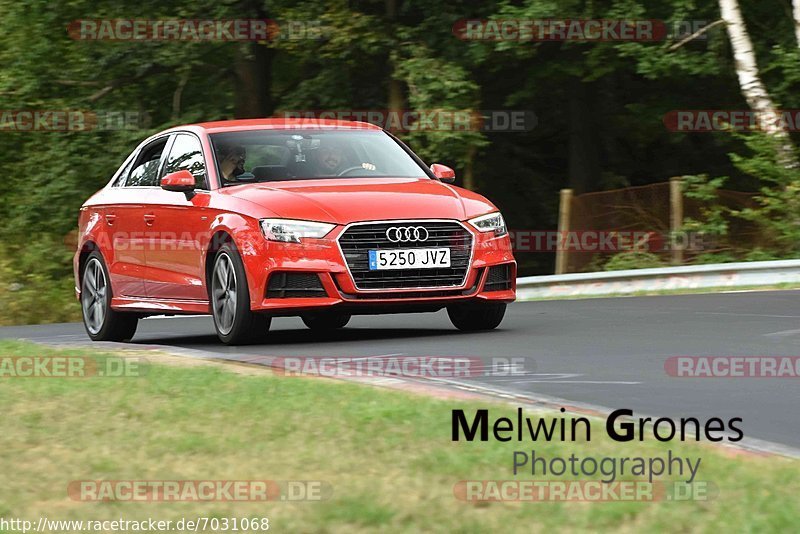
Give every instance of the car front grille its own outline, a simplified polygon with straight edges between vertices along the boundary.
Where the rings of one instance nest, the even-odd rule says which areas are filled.
[[[353,225],[342,234],[338,240],[349,270],[358,290],[370,289],[374,290],[389,289],[458,287],[464,284],[468,270],[472,251],[473,235],[459,223],[446,221],[394,221]],[[425,248],[449,248],[451,267],[447,268],[434,268],[387,270],[369,270],[369,250],[398,249],[423,249]],[[429,238],[424,241],[401,242],[393,243],[385,236],[389,227],[422,226],[428,231]]]

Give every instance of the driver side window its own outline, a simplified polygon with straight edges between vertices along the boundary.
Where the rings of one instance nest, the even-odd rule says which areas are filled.
[[[143,149],[132,166],[132,170],[125,184],[128,187],[152,187],[158,185],[158,169],[162,154],[167,142],[168,136],[155,141]]]

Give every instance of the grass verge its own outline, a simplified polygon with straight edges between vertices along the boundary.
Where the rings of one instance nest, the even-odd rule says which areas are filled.
[[[328,380],[279,377],[265,371],[246,371],[216,363],[161,364],[157,353],[151,353],[145,376],[120,378],[0,378],[0,517],[36,520],[39,516],[78,520],[204,517],[269,517],[272,531],[305,532],[385,531],[438,532],[637,531],[795,531],[798,517],[796,496],[800,490],[800,462],[774,457],[736,456],[711,446],[651,443],[617,443],[605,438],[602,427],[593,428],[592,442],[508,443],[453,443],[450,439],[451,408],[490,407],[492,415],[503,413],[513,417],[511,407],[471,401],[442,400]],[[712,482],[720,491],[714,500],[677,502],[546,503],[465,503],[454,498],[453,487],[459,480],[512,479],[512,451],[532,449],[546,457],[662,456],[669,449],[681,456],[703,458],[698,479]],[[76,502],[66,496],[69,481],[84,480],[324,480],[333,486],[333,497],[323,502],[246,502],[176,503]],[[27,343],[1,341],[0,356],[65,355],[86,356],[85,350],[58,351]]]

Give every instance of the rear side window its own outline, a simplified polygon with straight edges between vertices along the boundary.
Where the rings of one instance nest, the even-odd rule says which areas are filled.
[[[112,187],[119,187],[124,186],[130,170],[133,163],[132,153],[117,171],[114,176]]]
[[[206,177],[206,167],[202,151],[202,147],[199,139],[192,135],[186,134],[178,134],[170,150],[165,169],[164,174],[168,174],[183,170],[188,170],[195,178],[197,188],[202,189],[208,189]]]
[[[158,170],[161,156],[167,142],[167,137],[153,142],[142,150],[134,163],[125,185],[135,187],[158,186]]]

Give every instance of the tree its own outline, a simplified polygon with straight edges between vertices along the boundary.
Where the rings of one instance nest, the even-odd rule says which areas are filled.
[[[793,15],[795,34],[797,45],[800,46],[800,0],[792,0],[793,10]]]
[[[738,0],[719,0],[721,17],[725,22],[734,56],[736,73],[738,78],[741,92],[748,104],[759,116],[761,126],[767,134],[780,140],[778,147],[780,158],[786,167],[792,167],[796,164],[792,152],[792,148],[787,129],[781,118],[780,114],[761,80],[752,43],[743,19],[739,5]]]

